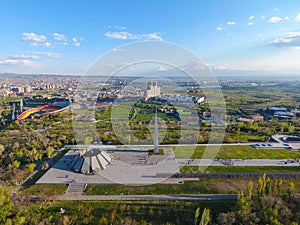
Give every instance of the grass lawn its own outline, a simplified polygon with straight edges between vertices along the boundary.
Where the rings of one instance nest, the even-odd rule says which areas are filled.
[[[25,186],[20,189],[21,194],[36,196],[55,196],[64,194],[67,189],[67,185],[65,184],[33,184],[35,185]]]
[[[235,159],[291,159],[300,158],[300,151],[293,151],[285,149],[256,149],[250,146],[243,145],[237,146],[221,146],[218,153],[216,158],[220,158],[226,159],[224,158]],[[198,146],[196,147],[185,146],[181,147],[176,147],[175,154],[176,158],[202,158],[203,153],[206,149],[206,146]],[[209,146],[209,149],[217,149],[217,146]]]
[[[38,181],[47,171],[47,170],[43,171],[40,171],[36,172],[32,178],[33,179],[28,179],[23,185],[24,187],[28,187],[35,184],[37,180]]]
[[[160,148],[159,147],[159,152],[157,153],[154,152],[154,149],[149,150],[149,155],[164,155],[164,149]]]
[[[165,194],[235,194],[241,190],[246,191],[248,182],[251,181],[254,183],[254,189],[256,189],[257,179],[225,179],[217,178],[211,179],[207,178],[203,178],[198,181],[186,181],[182,184],[157,184],[145,186],[133,186],[117,184],[109,184],[103,185],[91,184],[87,185],[86,191],[86,195],[119,195],[122,193],[125,195],[131,195],[138,194],[136,195]],[[290,180],[283,180],[283,189],[286,189]],[[297,191],[300,192],[300,181],[295,180]]]
[[[294,166],[210,166],[205,169],[205,172],[228,173],[226,172],[300,172],[300,167]],[[196,172],[203,171],[202,168],[195,166],[185,166],[180,168],[181,173],[182,172]]]

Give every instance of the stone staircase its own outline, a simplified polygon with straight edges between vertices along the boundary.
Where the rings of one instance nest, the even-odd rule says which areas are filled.
[[[66,194],[79,195],[83,195],[85,191],[86,188],[86,184],[82,183],[70,183],[67,189]]]

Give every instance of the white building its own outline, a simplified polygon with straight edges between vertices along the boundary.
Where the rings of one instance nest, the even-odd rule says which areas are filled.
[[[157,82],[153,81],[155,82],[149,82],[148,85],[147,90],[145,92],[145,100],[147,100],[152,97],[156,97],[161,95],[161,89],[157,84]]]

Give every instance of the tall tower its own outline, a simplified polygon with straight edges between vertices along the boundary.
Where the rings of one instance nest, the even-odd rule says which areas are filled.
[[[20,113],[24,112],[23,111],[23,99],[21,99],[20,102]]]
[[[12,115],[11,119],[14,120],[16,119],[15,113],[16,115],[16,103],[13,103],[12,108]]]
[[[154,153],[159,153],[158,142],[158,130],[157,115],[157,108],[155,111],[155,124],[154,139]]]

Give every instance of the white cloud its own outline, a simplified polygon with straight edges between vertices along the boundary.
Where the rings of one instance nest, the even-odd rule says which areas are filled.
[[[151,40],[162,40],[162,39],[159,35],[158,33],[148,33],[150,34],[142,35],[143,38]]]
[[[230,21],[226,23],[229,25],[235,25],[237,23],[234,21]]]
[[[158,34],[160,33],[156,33],[140,34],[134,34],[126,31],[122,31],[114,32],[109,31],[105,33],[104,36],[109,39],[129,40],[162,40],[162,37]]]
[[[228,67],[220,65],[211,64],[207,64],[207,67],[211,70],[227,70],[228,68]]]
[[[157,71],[166,71],[170,69],[168,68],[163,66],[159,66],[159,68],[157,68]]]
[[[53,52],[32,52],[32,54],[36,55],[40,55],[47,56],[51,58],[59,58],[61,55],[59,53]]]
[[[11,55],[13,56],[4,57],[0,57],[0,65],[6,65],[23,66],[30,66],[34,64],[34,60],[39,58],[38,56],[30,55]]]
[[[261,19],[264,20],[267,18],[265,16],[261,16]]]
[[[48,48],[52,46],[52,44],[51,43],[47,41],[47,43],[46,41],[43,45],[43,47],[47,47]]]
[[[223,30],[222,26],[218,26],[220,27],[217,27],[217,31],[219,31]]]
[[[255,17],[253,15],[249,17],[249,23],[248,21],[247,25],[250,26],[254,25],[254,22],[253,21]]]
[[[39,47],[43,45],[41,43],[33,42],[34,43],[30,43],[30,46]]]
[[[21,54],[23,55],[13,55],[7,58],[12,59],[34,59],[32,60],[37,59],[39,58],[39,56],[33,55],[27,55]]]
[[[45,42],[47,38],[46,37],[45,35],[38,35],[32,32],[30,33],[23,32],[25,33],[22,33],[22,40],[24,41],[28,41],[36,43]]]
[[[67,41],[67,39],[65,35],[63,34],[57,33],[53,33],[53,38],[58,41]]]
[[[49,40],[45,35],[38,35],[32,32],[28,33],[24,32],[22,34],[22,40],[25,41],[29,42],[29,45],[35,47],[44,47],[46,48],[55,47],[59,45],[68,45],[68,39],[65,34],[55,32],[52,35],[53,38]],[[72,45],[77,47],[81,45],[81,42],[85,39],[83,38],[79,38],[73,37],[71,42],[74,44]]]
[[[279,9],[278,8],[274,8],[273,11],[279,11]]]
[[[278,23],[282,21],[282,19],[283,18],[279,17],[274,16],[276,17],[271,17],[269,20],[270,23]]]
[[[47,42],[47,37],[44,35],[38,35],[32,32],[30,33],[24,33],[26,32],[22,33],[22,40],[30,42],[30,46],[39,47],[47,47],[47,48],[52,46],[52,45],[48,40]]]
[[[123,52],[128,51],[126,49],[122,48],[113,48],[112,51],[115,52]]]
[[[78,47],[82,44],[80,43],[85,39],[83,38],[79,38],[79,39],[75,37],[72,38],[73,44],[73,46]]]
[[[277,47],[290,47],[294,48],[296,47],[300,47],[300,31],[296,32],[288,32],[283,34],[278,37],[275,38],[270,44]]]
[[[60,54],[53,52],[30,52],[32,53],[24,54],[19,54],[21,55],[16,54],[9,56],[0,56],[0,66],[4,66],[23,67],[34,67],[38,66],[37,61],[40,57],[41,56],[47,56],[52,58],[56,58],[60,57]]]
[[[295,21],[300,22],[300,13],[297,13],[299,14],[295,17]]]
[[[289,17],[287,16],[283,18],[277,16],[273,16],[275,17],[272,17],[269,19],[269,23],[276,23],[285,22],[289,20]]]
[[[76,39],[78,38],[72,38],[73,44],[74,46],[79,47],[80,46],[80,42]]]
[[[23,59],[0,59],[0,65],[10,65],[29,66],[33,64],[31,60]]]
[[[115,29],[120,30],[125,30],[128,29],[124,26],[115,26]]]

